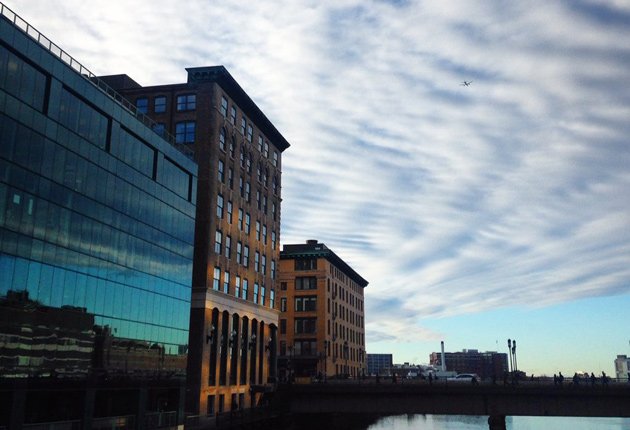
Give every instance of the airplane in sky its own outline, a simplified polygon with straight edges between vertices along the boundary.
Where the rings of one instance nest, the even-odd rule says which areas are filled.
[[[470,84],[474,81],[464,81],[460,84],[463,86],[470,86]]]

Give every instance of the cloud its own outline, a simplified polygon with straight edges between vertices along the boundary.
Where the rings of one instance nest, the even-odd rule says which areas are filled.
[[[627,76],[630,64],[628,5],[621,1],[536,2],[386,2],[382,1],[213,3],[192,0],[184,3],[154,2],[23,0],[10,7],[98,74],[126,73],[144,85],[184,81],[184,67],[224,64],[293,146],[283,156],[282,242],[288,244],[315,237],[334,250],[371,283],[366,290],[368,328],[372,341],[407,338],[410,324],[422,339],[436,339],[436,333],[422,332],[422,320],[513,306],[545,306],[581,298],[630,294],[630,198],[630,148],[628,144],[630,97]],[[471,87],[459,86],[462,80],[473,80]]]

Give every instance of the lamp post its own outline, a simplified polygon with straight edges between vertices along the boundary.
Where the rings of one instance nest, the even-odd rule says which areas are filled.
[[[511,339],[508,339],[508,347],[509,365],[509,372],[511,375],[513,371],[512,360],[512,343]]]
[[[513,364],[513,369],[515,374],[515,376],[518,371],[516,355],[516,340],[513,340],[512,345]]]

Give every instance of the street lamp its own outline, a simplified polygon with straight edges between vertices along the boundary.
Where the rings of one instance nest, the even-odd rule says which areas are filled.
[[[508,339],[508,346],[509,364],[509,372],[511,375],[513,371],[512,358],[512,343],[511,339]]]

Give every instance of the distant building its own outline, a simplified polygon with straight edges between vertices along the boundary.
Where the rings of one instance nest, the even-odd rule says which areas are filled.
[[[614,362],[615,364],[615,368],[616,378],[621,379],[625,379],[629,377],[630,358],[627,357],[627,355],[618,355]]]
[[[111,428],[115,425],[127,428],[137,422],[168,421],[172,426],[183,425],[183,414],[193,258],[197,166],[188,154],[182,153],[150,128],[150,122],[104,83],[87,77],[89,71],[0,3],[0,207],[0,428],[49,427],[45,422],[62,421],[69,428]]]
[[[310,240],[305,244],[284,245],[280,257],[280,334],[279,370],[281,378],[296,377],[313,377],[318,375],[359,377],[366,372],[365,345],[364,289],[369,283],[364,279],[330,249],[316,240]]]
[[[369,375],[391,375],[393,367],[393,355],[391,354],[367,353],[367,367]]]
[[[495,377],[500,378],[506,372],[508,372],[508,358],[506,353],[491,352],[480,352],[475,349],[465,349],[460,352],[445,352],[445,362],[447,371],[454,371],[458,373],[472,373],[476,374],[481,378],[490,378]],[[440,352],[434,352],[430,354],[430,364],[438,368],[442,365]]]

